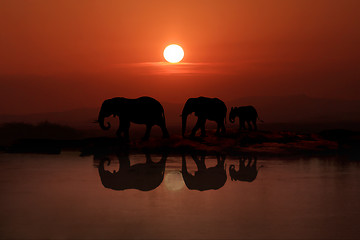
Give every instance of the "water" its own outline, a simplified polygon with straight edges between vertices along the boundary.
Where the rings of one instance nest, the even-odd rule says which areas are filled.
[[[114,171],[119,169],[119,157],[126,168],[127,157],[132,165],[145,163],[145,154],[114,156],[80,157],[78,152],[65,152],[60,155],[0,154],[0,215],[0,238],[5,239],[358,239],[360,232],[358,225],[360,214],[360,190],[359,186],[360,174],[360,165],[356,162],[341,161],[335,158],[317,159],[279,160],[257,159],[257,168],[261,167],[256,177],[252,182],[240,181],[232,181],[229,172],[230,165],[234,164],[237,171],[239,167],[239,158],[227,157],[225,161],[226,175],[225,183],[222,172],[214,170],[211,174],[203,173],[196,175],[209,181],[199,180],[187,184],[204,191],[189,190],[183,179],[182,170],[182,156],[167,155],[163,182],[155,180],[161,171],[144,169],[141,164],[137,170],[126,169],[122,166],[121,174],[110,175]],[[189,172],[194,175],[197,170],[195,162],[191,156],[186,156],[186,163]],[[215,167],[217,163],[217,156],[206,156],[206,167]],[[98,167],[105,158],[112,158],[111,165],[104,164],[104,172],[100,174]],[[134,186],[148,188],[144,191],[135,189],[115,190],[110,188],[126,188]],[[166,156],[151,155],[153,161],[159,162]],[[122,176],[133,177],[138,184],[132,184]],[[138,175],[135,171],[142,171],[142,177]],[[217,190],[203,190],[213,187]],[[160,163],[156,168],[163,168]]]

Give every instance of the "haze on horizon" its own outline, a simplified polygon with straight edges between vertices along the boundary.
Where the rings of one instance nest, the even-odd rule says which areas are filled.
[[[162,102],[184,102],[187,98],[201,95],[218,97],[226,101],[248,96],[277,96],[303,94],[319,98],[360,99],[359,92],[360,87],[358,62],[360,55],[359,1],[355,0],[302,0],[214,1],[57,1],[22,1],[2,0],[0,4],[0,113],[5,114],[25,114],[37,112],[51,112],[84,107],[97,107],[104,99],[119,96],[134,98],[145,95],[151,96]],[[174,65],[164,64],[162,53],[165,47],[173,42],[184,47],[185,56],[181,64]]]

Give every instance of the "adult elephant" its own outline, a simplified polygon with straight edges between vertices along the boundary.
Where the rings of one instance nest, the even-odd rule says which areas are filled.
[[[227,108],[224,102],[217,98],[200,97],[196,98],[189,98],[186,102],[182,111],[182,136],[184,137],[186,129],[186,124],[188,115],[194,112],[198,119],[196,124],[192,131],[190,136],[194,137],[196,133],[199,128],[201,129],[201,135],[202,137],[206,135],[205,128],[206,119],[207,120],[215,121],[217,124],[217,134],[220,134],[220,131],[223,135],[225,132],[225,122],[226,118]]]
[[[104,164],[107,160],[109,166],[111,158],[111,155],[95,155],[94,160],[99,162],[98,170],[101,181],[104,187],[109,189],[118,190],[135,189],[143,191],[148,191],[156,189],[162,182],[164,178],[165,166],[167,155],[163,153],[160,162],[153,162],[149,154],[145,154],[146,156],[146,163],[140,163],[132,165],[130,163],[129,154],[126,152],[117,152],[116,156],[119,162],[119,170],[111,172],[104,169]]]
[[[239,119],[239,129],[246,129],[245,127],[245,123],[246,121],[249,129],[249,130],[253,130],[251,129],[257,130],[257,126],[258,114],[256,110],[253,106],[242,106],[240,107],[232,107],[230,112],[229,115],[229,120],[232,124],[233,123],[235,122],[235,118],[238,117]]]
[[[184,182],[188,189],[193,190],[205,191],[206,190],[215,190],[219,189],[225,185],[227,178],[225,167],[225,156],[217,155],[217,166],[207,168],[205,164],[205,154],[201,154],[199,159],[198,155],[193,154],[192,157],[197,167],[197,170],[194,175],[193,175],[188,172],[185,155],[182,155],[182,174]]]
[[[153,98],[149,97],[142,97],[134,99],[129,99],[122,97],[117,97],[105,100],[102,104],[98,117],[98,122],[100,126],[103,130],[108,130],[111,126],[109,122],[108,122],[106,127],[103,120],[111,115],[118,116],[119,120],[119,128],[116,133],[119,138],[123,132],[125,140],[129,140],[129,134],[130,122],[138,124],[146,124],[146,132],[142,140],[148,140],[149,138],[151,129],[153,125],[157,125],[161,128],[164,138],[170,137],[169,136],[166,126],[165,119],[164,110],[162,106],[158,101]]]

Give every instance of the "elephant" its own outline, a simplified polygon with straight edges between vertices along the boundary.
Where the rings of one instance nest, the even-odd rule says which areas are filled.
[[[194,137],[196,133],[199,128],[201,129],[201,135],[202,137],[206,136],[205,130],[205,126],[206,120],[211,120],[217,122],[217,130],[216,134],[220,134],[220,132],[225,135],[225,125],[227,110],[227,108],[224,102],[217,98],[200,97],[196,98],[189,98],[186,102],[182,111],[181,118],[182,116],[182,136],[184,137],[186,129],[186,124],[188,115],[194,112],[198,119],[196,124],[192,131],[190,136]]]
[[[235,169],[235,165],[230,165],[229,169],[229,173],[232,181],[242,181],[251,182],[255,180],[257,176],[258,172],[258,170],[262,167],[261,165],[258,169],[256,165],[257,163],[257,158],[248,156],[249,157],[241,157],[239,161],[239,169],[237,172]],[[244,164],[247,159],[248,161],[247,165]],[[252,162],[253,158],[254,160],[252,164]]]
[[[240,107],[232,107],[229,116],[229,121],[234,124],[236,116],[237,117],[239,117],[239,130],[243,129],[247,129],[245,127],[245,122],[246,120],[249,130],[251,130],[254,128],[255,132],[257,129],[257,125],[258,115],[256,109],[252,106],[242,106]],[[252,122],[252,126],[251,124]]]
[[[105,127],[104,120],[105,118],[111,116],[111,115],[119,117],[119,128],[116,133],[120,139],[123,132],[125,140],[129,141],[129,134],[130,122],[138,124],[146,124],[146,132],[142,140],[148,140],[149,138],[151,129],[153,125],[157,125],[161,128],[164,138],[168,138],[169,134],[166,127],[165,119],[164,110],[161,104],[156,100],[150,97],[141,97],[134,99],[129,99],[121,97],[117,97],[105,100],[102,104],[98,117],[97,121],[103,130],[108,130],[111,126],[109,121]]]
[[[145,154],[146,158],[146,163],[141,163],[130,166],[130,161],[128,152],[117,152],[116,156],[119,162],[119,167],[118,171],[111,172],[104,169],[104,162],[107,161],[110,165],[110,155],[95,155],[94,160],[99,162],[98,170],[101,181],[104,187],[109,189],[116,190],[137,189],[143,191],[148,191],[156,189],[162,182],[164,178],[165,166],[167,155],[163,153],[160,161],[156,163],[152,161],[150,154]]]
[[[197,155],[193,154],[192,153],[192,157],[195,162],[197,166],[197,170],[194,175],[190,174],[187,169],[186,159],[184,153],[182,156],[182,174],[184,182],[188,189],[193,190],[197,190],[202,191],[214,189],[215,190],[219,189],[225,185],[227,178],[225,167],[225,156],[218,154],[217,157],[217,165],[213,167],[206,168],[205,161],[205,154],[201,154],[200,160]]]

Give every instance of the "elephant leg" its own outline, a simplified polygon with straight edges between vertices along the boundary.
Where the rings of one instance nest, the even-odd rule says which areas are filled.
[[[191,155],[191,156],[193,159],[198,169],[198,171],[204,171],[206,169],[205,160],[205,156],[203,155],[202,154],[201,159],[197,158],[199,157],[194,154]]]
[[[258,157],[254,157],[253,160],[254,160],[253,163],[252,168],[253,166],[256,170],[257,158]]]
[[[182,172],[184,175],[185,171],[187,173],[186,159],[184,154],[182,154]]]
[[[116,154],[119,161],[119,172],[120,170],[127,171],[130,167],[130,162],[129,155],[126,153],[121,153]]]
[[[122,126],[122,130],[124,134],[124,139],[127,141],[129,141],[129,135],[130,121],[124,121]]]
[[[118,138],[122,138],[122,134],[123,132],[125,136],[126,122],[125,120],[120,120],[119,118],[119,127],[117,131],[116,130],[116,134]]]
[[[122,122],[119,118],[119,127],[117,131],[116,130],[116,135],[118,138],[122,138],[122,135],[121,137],[123,130],[123,120]]]
[[[243,120],[239,119],[239,130],[245,129],[245,121]]]
[[[206,168],[205,160],[206,156],[205,154],[201,154],[200,161],[200,163],[203,169],[207,169]]]
[[[252,160],[251,156],[250,158],[249,156],[247,160],[248,160],[247,166],[246,164],[246,168],[249,168],[251,164]]]
[[[122,138],[121,134],[123,130],[121,129],[121,125],[116,132],[116,136],[119,138]]]
[[[223,120],[222,120],[219,125],[220,125],[220,131],[223,135],[224,133],[225,135],[226,131],[225,125]]]
[[[192,181],[191,180],[192,175],[188,173],[186,159],[184,154],[182,154],[182,171],[181,171],[185,185],[189,186],[188,185],[188,182]]]
[[[252,129],[252,126],[250,120],[245,121],[247,122],[248,128],[251,132]]]
[[[254,130],[257,131],[257,126],[256,119],[254,120],[252,120],[253,126],[254,126]]]
[[[153,163],[151,157],[149,153],[147,153],[145,154],[146,158],[146,164],[150,164],[149,165]]]
[[[244,169],[245,167],[245,159],[243,158],[241,158],[239,162],[239,169]]]
[[[205,123],[206,119],[202,124],[200,128],[201,128],[201,137],[206,137]]]
[[[217,125],[216,135],[220,135],[220,124],[221,124],[218,120]]]
[[[160,125],[159,125],[162,131],[163,137],[164,138],[169,138],[169,134],[167,129],[166,126],[165,120],[163,120]]]
[[[217,157],[217,166],[221,168],[224,168],[225,160],[225,156],[220,154],[217,154],[216,159]]]
[[[190,136],[193,137],[194,137],[197,131],[200,127],[203,127],[202,131],[206,132],[205,131],[205,125],[206,119],[201,118],[199,117],[196,124],[195,125],[192,131]]]
[[[146,131],[144,137],[143,136],[142,140],[145,141],[149,139],[152,126],[151,124],[147,124],[146,127]]]

